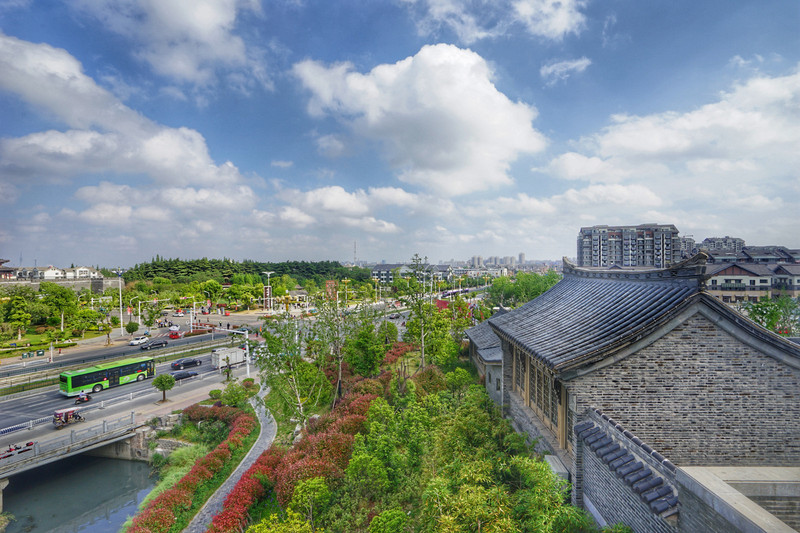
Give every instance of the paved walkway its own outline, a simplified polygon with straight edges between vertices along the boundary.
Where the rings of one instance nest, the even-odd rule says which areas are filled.
[[[214,516],[222,511],[224,501],[242,476],[247,471],[263,452],[270,447],[276,435],[277,426],[275,421],[262,405],[255,404],[256,412],[261,424],[261,430],[258,438],[251,449],[232,474],[209,499],[195,516],[190,524],[184,529],[182,533],[205,533],[210,526]]]

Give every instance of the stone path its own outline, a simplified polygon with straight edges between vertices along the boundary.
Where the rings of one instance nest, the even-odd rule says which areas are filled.
[[[277,429],[276,422],[261,404],[254,406],[261,425],[261,430],[258,438],[251,449],[228,479],[222,484],[195,516],[188,526],[184,529],[182,533],[205,533],[210,526],[214,516],[222,511],[224,501],[241,477],[259,457],[265,451],[270,447],[276,435]]]

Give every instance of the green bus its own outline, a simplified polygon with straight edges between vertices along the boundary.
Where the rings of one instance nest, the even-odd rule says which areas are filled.
[[[97,393],[104,389],[136,381],[141,381],[155,375],[155,361],[153,357],[137,357],[99,364],[79,370],[63,372],[59,378],[59,392],[66,396],[78,396],[81,391]]]

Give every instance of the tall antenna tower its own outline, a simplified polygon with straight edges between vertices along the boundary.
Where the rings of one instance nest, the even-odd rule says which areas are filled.
[[[357,241],[354,240],[353,253],[354,260],[353,261],[353,262],[354,267],[357,263],[356,264],[357,258]]]

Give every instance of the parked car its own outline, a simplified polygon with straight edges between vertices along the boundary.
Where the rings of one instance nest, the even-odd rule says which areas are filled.
[[[401,318],[401,315],[398,313],[393,313],[389,315],[389,319],[397,319]]]
[[[131,346],[140,345],[145,343],[150,339],[146,336],[139,336],[132,339],[129,344]]]
[[[170,375],[177,381],[183,379],[190,378],[198,375],[198,373],[193,371],[178,371],[176,372],[171,372]]]
[[[196,358],[181,358],[171,363],[171,368],[177,370],[182,370],[186,367],[195,366],[201,366],[201,360]]]
[[[186,315],[181,311],[180,311],[173,313],[172,317],[183,317]]]
[[[148,342],[141,345],[140,349],[144,350],[148,350],[152,348],[165,347],[168,343],[167,339],[163,338],[157,338],[151,340]]]

